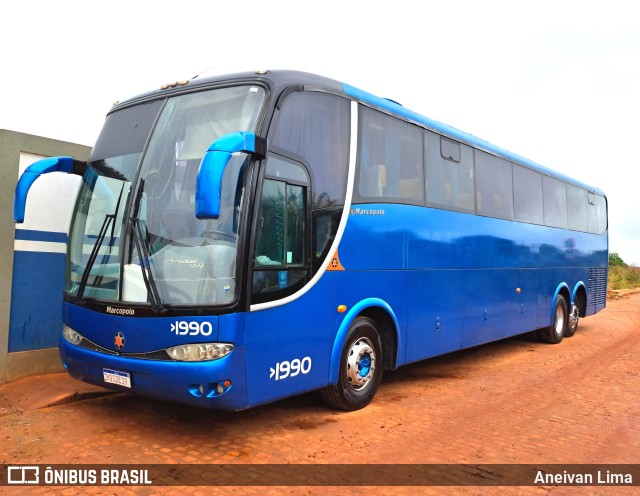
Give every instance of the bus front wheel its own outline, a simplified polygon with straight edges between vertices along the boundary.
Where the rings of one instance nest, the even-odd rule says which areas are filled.
[[[382,345],[381,338],[374,321],[365,317],[358,317],[353,322],[347,334],[339,365],[340,369],[337,385],[330,385],[321,392],[323,399],[331,406],[348,411],[353,411],[363,408],[371,402],[377,390],[382,378],[383,368]]]
[[[539,331],[539,336],[542,341],[553,344],[557,344],[561,342],[563,338],[567,333],[569,317],[568,306],[566,299],[563,295],[558,295],[555,302],[552,325]]]

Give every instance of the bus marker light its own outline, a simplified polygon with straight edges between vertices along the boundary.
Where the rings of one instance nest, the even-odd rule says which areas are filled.
[[[182,81],[177,81],[161,85],[160,90],[165,90],[170,88],[174,88],[178,86],[183,86],[189,83],[189,80],[180,80]]]
[[[347,310],[347,306],[345,305],[339,305],[337,308],[338,313],[343,313]]]
[[[521,288],[517,288],[516,290],[516,294],[517,292],[518,294],[521,293]]]

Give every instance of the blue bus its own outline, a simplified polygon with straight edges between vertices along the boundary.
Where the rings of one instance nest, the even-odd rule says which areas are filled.
[[[50,158],[33,164],[18,181],[13,218],[21,223],[29,187],[42,173],[65,172],[83,177],[68,236],[61,356],[65,369],[75,378],[109,388],[155,398],[216,409],[239,410],[317,389],[331,406],[348,411],[362,408],[372,400],[386,369],[535,330],[545,342],[557,343],[574,334],[580,320],[605,308],[608,259],[607,200],[603,192],[494,145],[347,84],[311,74],[289,71],[263,71],[173,83],[114,105],[86,164],[69,157]]]

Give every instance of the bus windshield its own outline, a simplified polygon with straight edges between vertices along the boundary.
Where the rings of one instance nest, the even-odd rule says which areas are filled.
[[[195,215],[195,183],[200,162],[209,145],[222,135],[237,131],[255,131],[266,93],[262,87],[243,85],[181,95],[125,108],[109,114],[90,158],[72,220],[68,244],[66,280],[66,293],[77,300],[94,299],[115,302],[149,303],[156,307],[191,305],[205,306],[230,304],[236,297],[236,255],[244,193],[245,155],[234,155],[224,172],[219,219],[197,219]]]

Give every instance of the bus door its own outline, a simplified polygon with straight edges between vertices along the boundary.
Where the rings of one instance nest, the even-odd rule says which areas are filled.
[[[251,293],[251,311],[247,314],[245,341],[247,348],[247,369],[249,400],[251,404],[261,403],[319,387],[326,383],[327,371],[322,359],[328,357],[331,300],[332,296],[331,278],[323,278],[304,295],[299,296],[310,278],[311,268],[310,203],[310,177],[305,167],[297,161],[270,153],[262,174],[254,220]]]

